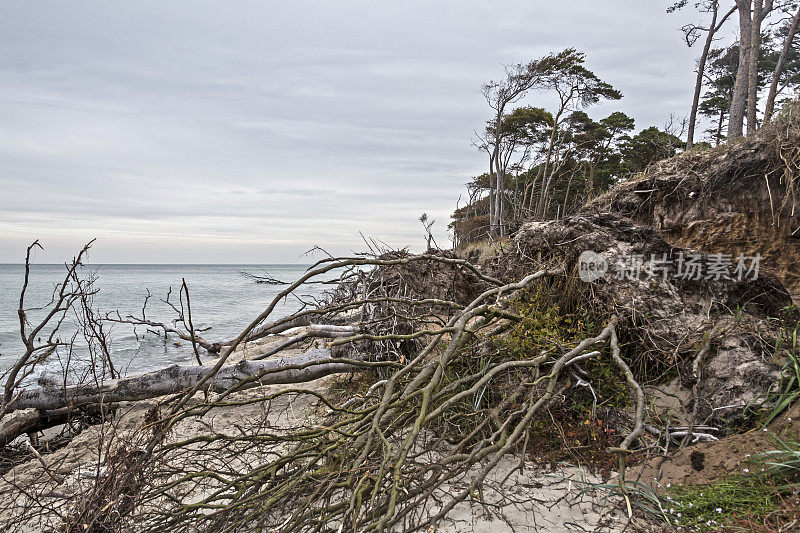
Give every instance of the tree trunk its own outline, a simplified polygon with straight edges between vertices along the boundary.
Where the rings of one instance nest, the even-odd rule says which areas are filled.
[[[800,20],[800,6],[798,9],[790,25],[788,34],[775,69],[773,73],[773,76],[766,104],[764,119],[764,123],[768,122],[771,118],[774,111],[775,102],[777,95],[780,76],[787,60],[788,54],[791,49],[793,42]]]
[[[70,407],[54,410],[42,410],[30,408],[15,411],[7,415],[0,420],[0,448],[6,445],[21,435],[35,433],[53,427],[62,425],[87,415],[96,417],[112,415],[112,408],[106,404],[100,406],[92,406],[84,409],[76,410]]]
[[[533,182],[531,181],[526,183],[521,200],[520,213],[521,218],[525,218],[527,207],[529,200],[529,196],[532,192],[532,188]]]
[[[181,392],[195,386],[212,373],[213,366],[173,366],[145,374],[105,381],[99,384],[91,383],[58,387],[46,387],[19,391],[9,406],[9,411],[27,409],[55,410],[60,408],[102,403],[106,404],[147,399]],[[222,366],[216,374],[205,383],[204,387],[213,392],[222,392],[249,377],[252,381],[242,384],[242,389],[264,385],[308,382],[335,373],[351,372],[360,369],[357,365],[331,361],[330,351],[326,349],[314,349],[300,355],[263,361],[241,361],[233,365]],[[31,414],[21,418],[21,423],[30,423]]]
[[[763,8],[763,0],[754,0],[753,14],[750,29],[750,43],[749,50],[748,71],[747,112],[747,133],[751,134],[755,132],[757,128],[758,84],[758,67],[760,54],[761,40],[761,23],[764,17]]]
[[[0,422],[0,447],[5,445],[20,435],[31,432],[38,426],[41,418],[41,413],[38,409],[27,408],[11,413],[3,418]]]
[[[575,169],[570,174],[567,188],[565,193],[562,212],[565,217],[567,214],[567,206],[572,182],[575,175]],[[585,169],[584,174],[585,176]]]
[[[496,222],[495,201],[497,192],[496,187],[496,175],[495,171],[496,163],[496,158],[494,152],[490,156],[490,170],[489,174],[490,192],[488,201],[489,215],[489,233],[490,237],[496,237]]]
[[[739,46],[739,59],[729,117],[728,138],[734,139],[743,136],[744,118],[745,114],[749,79],[749,71],[748,67],[750,54],[751,28],[751,0],[736,0],[739,14],[740,31]]]
[[[697,116],[703,84],[703,78],[708,57],[715,36],[717,32],[725,22],[729,16],[733,14],[735,8],[731,9],[718,24],[719,6],[718,1],[714,1],[712,8],[712,20],[707,33],[707,37],[698,64],[698,68],[692,106],[688,126],[687,149],[692,147],[694,143],[694,137],[696,126]]]
[[[502,193],[504,186],[501,166],[496,162],[495,166],[496,174],[496,192],[494,209],[495,211],[495,224],[496,228],[493,237],[502,237]]]
[[[310,326],[310,322],[307,316],[301,316],[285,322],[277,321],[271,322],[253,329],[242,342],[251,342],[273,334],[279,334],[297,327]],[[215,345],[219,348],[225,346],[229,346],[233,344],[234,340],[232,339]],[[212,354],[218,355],[220,349],[216,349],[218,350]]]
[[[532,182],[531,190],[527,212],[529,217],[534,218],[535,216],[535,211],[534,200],[536,197],[536,193],[535,188],[543,172],[541,168],[540,168]]]
[[[560,118],[565,108],[565,106],[563,102],[553,121],[553,127],[549,141],[542,179],[542,187],[540,196],[536,211],[536,217],[539,221],[544,219],[544,207],[551,180],[548,174],[555,143]]]

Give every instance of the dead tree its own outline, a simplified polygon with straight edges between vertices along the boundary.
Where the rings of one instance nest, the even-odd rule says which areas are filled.
[[[89,497],[57,499],[66,530],[99,529],[134,519],[143,530],[183,529],[187,526],[227,530],[258,525],[288,531],[306,530],[315,523],[366,531],[381,531],[397,527],[427,529],[481,487],[488,474],[508,452],[527,446],[530,421],[567,387],[564,376],[582,362],[599,355],[605,344],[617,353],[614,318],[597,335],[588,337],[562,353],[546,350],[533,359],[501,360],[487,368],[462,367],[468,354],[521,320],[513,305],[524,291],[563,272],[541,270],[508,284],[490,277],[463,260],[437,255],[399,256],[380,258],[347,258],[325,261],[282,294],[225,349],[215,365],[170,368],[143,376],[109,381],[100,386],[66,386],[54,394],[19,390],[11,407],[53,408],[63,399],[73,405],[104,403],[178,393],[158,420],[149,422],[151,432],[141,432],[135,448],[120,443],[108,458],[109,472],[98,476]],[[310,390],[284,390],[258,399],[268,405],[287,395],[312,395],[329,408],[328,418],[283,431],[254,428],[237,436],[212,432],[206,436],[173,442],[165,439],[170,427],[236,400],[233,394],[266,383],[293,383],[336,372],[389,368],[392,372],[363,393],[338,402]],[[370,265],[385,268],[381,275],[359,277],[355,292],[360,298],[330,302],[328,308],[303,311],[305,317],[360,311],[362,318],[357,331],[350,326],[319,326],[318,331],[335,337],[329,348],[294,357],[225,364],[240,343],[266,320],[277,302],[305,280],[333,269]],[[438,263],[465,272],[486,288],[466,304],[439,298],[416,298],[404,287],[402,270],[393,275],[391,268]],[[459,423],[459,409],[492,383],[504,383],[504,399],[482,409],[473,426],[447,431],[448,424]],[[263,458],[238,473],[225,466],[243,458]],[[181,496],[189,486],[202,487],[204,496],[192,502]],[[430,512],[424,503],[432,496],[440,500],[447,493],[440,509]],[[217,393],[204,402],[188,402],[198,390]],[[161,513],[147,502],[173,502]],[[466,485],[450,493],[446,486],[457,479]],[[640,428],[620,445],[625,454]],[[397,328],[408,321],[428,327]],[[295,316],[284,319],[286,324],[298,321]],[[443,312],[450,319],[437,323]],[[368,351],[365,344],[383,349]]]
[[[210,366],[204,365],[183,367],[176,365],[142,375],[106,380],[100,383],[87,383],[19,390],[7,410],[27,409],[50,410],[87,405],[106,404],[140,400],[180,393],[203,382],[202,391],[223,392],[235,384],[242,390],[260,385],[298,383],[310,381],[335,373],[351,372],[362,368],[359,361],[339,360],[331,358],[330,350],[310,350],[298,356],[262,361],[241,361],[233,365],[223,366],[214,372]],[[30,423],[25,417],[17,423],[19,432]]]
[[[28,247],[26,254],[24,280],[19,299],[18,312],[21,340],[25,350],[6,374],[3,399],[3,405],[0,409],[0,416],[8,412],[16,391],[22,382],[27,378],[60,347],[71,346],[71,340],[63,340],[58,336],[62,325],[76,305],[95,292],[92,281],[81,279],[77,272],[86,254],[94,241],[89,242],[67,266],[64,278],[55,286],[51,300],[45,307],[46,311],[45,315],[38,324],[30,324],[28,318],[31,308],[26,307],[26,294],[30,279],[31,253],[36,248],[42,248],[37,240]]]
[[[287,285],[288,283],[273,277],[266,270],[262,269],[263,274],[254,274],[250,272],[245,271],[241,271],[240,274],[244,277],[250,279],[258,284],[281,285]]]
[[[62,385],[59,395],[72,405],[103,404],[162,395],[127,437],[121,433],[107,444],[97,471],[85,485],[61,484],[55,480],[66,475],[42,455],[44,474],[34,489],[13,487],[0,498],[6,510],[37,508],[37,513],[9,513],[11,526],[43,514],[59,516],[53,525],[67,531],[101,531],[134,527],[141,531],[238,530],[258,529],[282,531],[336,530],[347,531],[426,530],[436,526],[457,504],[481,498],[481,490],[502,459],[512,453],[524,457],[535,441],[534,421],[549,423],[548,409],[565,396],[592,384],[591,364],[603,358],[630,392],[632,419],[618,426],[610,453],[619,455],[621,490],[625,492],[625,459],[634,450],[655,446],[652,439],[677,439],[705,428],[699,423],[672,433],[645,423],[645,395],[623,350],[624,317],[605,311],[569,337],[540,336],[520,355],[505,342],[531,332],[528,314],[547,310],[550,295],[560,306],[575,294],[575,281],[558,260],[549,266],[522,261],[503,281],[466,261],[442,252],[413,256],[401,251],[375,257],[325,258],[283,291],[232,341],[224,343],[214,364],[173,368],[102,384]],[[305,283],[339,269],[350,270],[348,280],[323,304],[277,320],[270,317],[279,302]],[[237,350],[263,332],[282,330],[289,337],[265,349],[273,359],[246,351],[247,360],[232,365]],[[258,387],[265,384],[294,383],[336,372],[357,372],[352,381],[339,380],[334,388]],[[217,427],[212,412],[249,404],[265,414]],[[16,390],[16,407],[57,407],[52,395]],[[285,355],[285,348],[300,346],[307,332],[330,340],[325,347],[299,355]],[[296,409],[299,413],[283,424],[268,416]],[[31,410],[20,410],[15,424],[27,424]],[[568,246],[574,239],[540,237]],[[584,231],[588,224],[568,224],[572,231]],[[532,249],[547,249],[531,240]]]

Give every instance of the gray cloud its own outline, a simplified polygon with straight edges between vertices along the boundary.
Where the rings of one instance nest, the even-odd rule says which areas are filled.
[[[0,262],[19,262],[27,242],[40,237],[47,247],[40,261],[62,261],[85,239],[99,237],[92,259],[101,262],[292,262],[315,243],[339,253],[362,247],[359,230],[399,246],[423,243],[417,218],[424,210],[438,220],[439,242],[464,182],[486,166],[481,156],[469,145],[473,130],[480,129],[487,111],[478,91],[481,83],[499,75],[501,64],[522,61],[572,45],[588,53],[588,66],[625,93],[624,101],[597,107],[595,115],[621,108],[636,118],[639,127],[663,123],[670,113],[685,113],[691,89],[694,51],[686,49],[675,29],[684,20],[664,13],[667,3],[636,0],[502,1],[399,2],[354,0],[332,2],[90,1],[35,1],[0,3],[0,222]],[[531,95],[531,103],[547,103],[547,95]]]

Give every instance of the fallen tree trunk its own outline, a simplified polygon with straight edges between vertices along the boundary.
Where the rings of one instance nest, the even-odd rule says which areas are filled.
[[[142,400],[177,393],[195,386],[213,373],[213,366],[184,366],[174,365],[160,370],[140,375],[105,381],[98,385],[93,383],[70,385],[58,388],[46,387],[19,391],[9,407],[9,411],[28,409],[52,410],[72,406]],[[203,389],[215,392],[222,392],[239,383],[243,389],[263,385],[299,383],[311,381],[331,374],[355,371],[361,368],[355,364],[332,359],[328,349],[314,349],[296,356],[262,361],[241,361],[233,365],[222,366],[216,374],[204,384]]]
[[[114,409],[107,405],[90,407],[81,409],[74,409],[67,407],[54,410],[44,410],[29,408],[19,410],[9,414],[0,421],[0,448],[4,447],[19,436],[25,434],[31,434],[76,420],[93,417],[97,419],[103,416],[110,416]]]
[[[360,332],[359,328],[355,326],[317,325],[311,325],[305,328],[296,328],[299,330],[306,329],[298,335],[290,337],[283,341],[271,347],[263,353],[251,358],[254,360],[262,360],[272,356],[287,348],[304,341],[313,338],[326,338],[331,339],[349,337]],[[290,329],[285,332],[291,334],[295,328]]]
[[[241,342],[250,342],[264,337],[268,335],[278,334],[297,327],[309,326],[310,322],[307,316],[300,316],[290,320],[281,319],[253,329]],[[233,344],[234,340],[221,343],[224,346],[229,346]]]
[[[0,447],[4,446],[13,440],[18,436],[33,431],[39,424],[42,417],[41,411],[29,408],[30,409],[23,409],[8,415],[0,421]]]
[[[299,326],[282,330],[282,332],[288,335],[292,335],[296,333],[300,333],[310,338],[325,338],[330,339],[346,337],[358,334],[363,331],[360,327],[352,325],[338,325],[316,324],[312,324],[305,327]]]

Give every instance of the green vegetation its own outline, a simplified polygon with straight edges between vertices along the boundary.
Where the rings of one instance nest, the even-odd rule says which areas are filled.
[[[651,502],[657,502],[661,518],[671,524],[692,530],[716,530],[724,526],[734,530],[754,530],[758,528],[769,530],[772,525],[786,523],[800,514],[798,507],[798,492],[800,488],[800,442],[793,441],[786,443],[777,440],[780,449],[762,454],[743,466],[741,472],[724,477],[710,484],[698,485],[680,485],[664,487],[662,493],[651,495]]]
[[[764,422],[765,427],[789,407],[797,402],[800,397],[800,344],[798,344],[798,332],[800,325],[791,330],[783,329],[776,343],[776,355],[780,358],[785,358],[785,363],[781,371],[781,377],[775,399],[771,402],[774,406]]]
[[[684,25],[681,30],[688,47],[704,41],[698,64],[692,108],[686,121],[671,115],[662,129],[652,125],[633,135],[635,121],[620,110],[595,120],[586,111],[600,102],[621,100],[623,94],[586,67],[586,55],[572,48],[506,67],[502,77],[484,84],[481,91],[491,112],[483,130],[472,143],[488,156],[488,172],[474,177],[467,183],[469,198],[466,205],[454,211],[451,227],[456,245],[508,236],[526,220],[551,220],[567,216],[619,182],[685,149],[702,150],[743,135],[745,123],[749,135],[774,118],[776,106],[791,101],[800,87],[800,49],[797,45],[800,8],[792,2],[770,2],[755,9],[754,1],[737,1],[734,5],[716,0],[692,2],[681,0],[670,5],[668,13],[693,6],[705,18],[701,23]],[[740,24],[738,39],[720,46],[721,32],[738,17]],[[699,115],[706,118],[705,141],[695,135]],[[541,95],[544,102],[556,102],[546,108],[541,101],[525,102],[531,94]],[[763,121],[759,116],[763,102]]]
[[[690,529],[705,530],[716,530],[725,525],[732,527],[748,525],[763,522],[767,517],[786,505],[793,497],[791,490],[784,490],[775,485],[776,481],[774,476],[764,474],[748,476],[733,475],[708,485],[680,485],[669,488],[663,495],[662,510],[667,521],[673,525]]]
[[[585,55],[570,48],[562,52],[507,69],[505,78],[485,84],[482,91],[493,114],[474,144],[489,156],[490,172],[474,177],[468,184],[470,198],[467,205],[455,211],[451,226],[457,243],[462,245],[482,240],[489,235],[498,238],[508,235],[525,220],[559,218],[573,212],[585,203],[631,175],[642,171],[653,163],[676,154],[685,145],[677,135],[679,127],[669,127],[667,132],[651,126],[634,135],[635,120],[619,110],[597,120],[591,118],[584,110],[604,100],[616,101],[622,98],[622,94],[585,67]],[[532,90],[551,94],[558,102],[550,109],[528,105],[510,107]]]
[[[780,528],[792,523],[800,523],[800,442],[795,441],[785,442],[775,439],[778,449],[755,456],[742,465],[740,472],[730,474],[707,484],[667,484],[655,490],[645,483],[637,481],[627,483],[627,492],[632,508],[658,522],[665,523],[679,531],[786,531]],[[583,491],[603,490],[620,495],[619,485],[615,483],[592,484],[587,483]]]
[[[706,131],[707,136],[716,146],[726,140],[726,125],[733,96],[735,80],[739,62],[739,53],[738,42],[728,46],[712,49],[709,54],[709,63],[706,69],[706,89],[699,105],[699,113],[713,120],[713,126]],[[758,89],[764,89],[770,81],[780,56],[781,50],[788,33],[788,25],[783,24],[774,31],[767,33],[763,36],[758,67]],[[782,69],[780,91],[788,93],[800,87],[800,49],[796,46],[789,48],[785,64]]]

